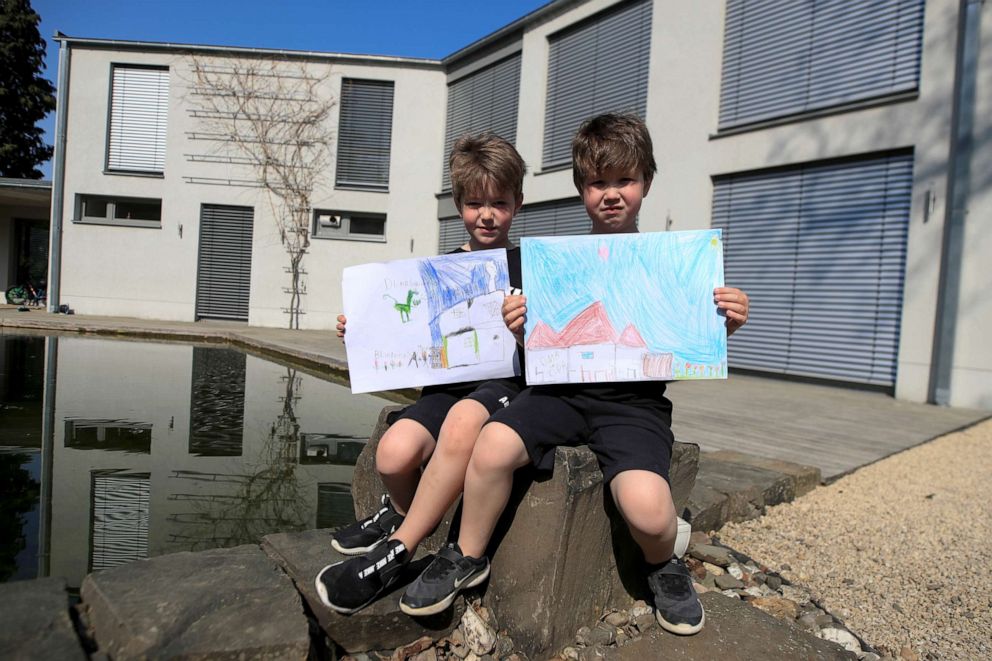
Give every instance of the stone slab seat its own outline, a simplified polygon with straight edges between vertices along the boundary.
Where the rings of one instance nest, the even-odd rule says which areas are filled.
[[[48,577],[39,579],[17,581],[0,584],[0,659],[54,659],[69,661],[82,661],[88,658],[78,638],[69,614],[69,602],[65,580],[59,577]]]
[[[593,453],[585,446],[559,448],[556,452],[554,469],[550,478],[537,476],[526,470],[518,471],[511,501],[495,532],[489,552],[493,564],[483,603],[495,613],[499,628],[507,628],[517,647],[533,658],[545,658],[570,642],[579,627],[596,621],[606,607],[625,607],[646,594],[646,586],[638,565],[641,554],[603,484],[602,475]],[[356,516],[361,518],[375,511],[384,488],[373,465],[378,441],[387,427],[386,416],[397,407],[384,408],[369,442],[357,461],[353,482]],[[695,480],[700,450],[697,445],[675,442],[670,480],[677,512],[683,512]],[[458,514],[454,505],[421,550],[434,552],[444,542]]]

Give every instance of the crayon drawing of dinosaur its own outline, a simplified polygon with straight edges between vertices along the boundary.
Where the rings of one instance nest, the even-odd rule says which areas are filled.
[[[412,307],[418,306],[421,300],[413,298],[416,294],[415,290],[408,290],[407,298],[405,303],[402,303],[392,296],[388,294],[383,294],[383,298],[388,298],[393,300],[393,306],[400,314],[401,322],[406,323],[410,321],[410,314]]]

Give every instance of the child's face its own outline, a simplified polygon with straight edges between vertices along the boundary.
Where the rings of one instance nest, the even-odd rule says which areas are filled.
[[[613,170],[595,173],[587,177],[583,185],[582,196],[587,213],[592,221],[592,234],[625,233],[637,232],[636,220],[643,199],[649,191],[651,181],[645,181],[642,172],[635,170]]]
[[[504,247],[508,244],[508,233],[514,216],[521,207],[522,201],[515,198],[512,190],[489,190],[483,191],[467,191],[462,200],[461,215],[466,229],[470,236],[469,245],[471,250],[480,250]]]

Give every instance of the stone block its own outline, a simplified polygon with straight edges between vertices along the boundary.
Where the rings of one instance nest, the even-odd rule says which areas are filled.
[[[489,554],[492,559],[492,572],[486,592],[485,603],[494,610],[500,628],[510,631],[518,648],[534,658],[541,658],[569,643],[580,625],[597,620],[606,606],[624,607],[647,594],[639,566],[642,556],[604,485],[595,455],[585,446],[558,448],[552,475],[536,475],[528,468],[517,472],[512,498],[493,536]],[[357,462],[353,482],[356,516],[366,516],[377,507],[384,488],[373,465],[378,441],[387,427],[386,416],[397,407],[387,407],[381,414],[375,430]],[[685,512],[695,480],[699,456],[698,445],[675,443],[670,477],[676,512]],[[453,506],[423,549],[432,553],[446,540],[457,513]]]
[[[456,628],[465,608],[464,598],[460,595],[451,609],[435,616],[414,619],[399,611],[399,599],[405,586],[419,575],[431,558],[421,550],[407,568],[404,575],[392,590],[368,607],[350,616],[341,615],[325,607],[316,594],[314,579],[323,567],[345,558],[331,548],[327,530],[313,530],[300,533],[279,533],[266,536],[262,542],[262,548],[293,580],[320,626],[331,640],[347,652],[355,654],[371,650],[390,650],[405,645],[426,635],[437,641]]]
[[[791,475],[757,465],[751,462],[722,459],[713,453],[702,453],[699,460],[699,473],[694,490],[689,500],[687,518],[695,530],[703,531],[716,530],[729,521],[745,521],[762,515],[768,506],[792,500],[796,494],[796,483]]]
[[[751,466],[757,468],[775,472],[788,476],[792,484],[789,500],[800,497],[811,491],[821,484],[822,478],[820,469],[815,467],[782,460],[757,456],[729,450],[720,450],[712,452],[705,453],[707,457],[724,462]],[[770,505],[775,503],[765,503]]]
[[[0,584],[0,659],[56,659],[70,661],[77,660],[82,661],[88,658],[80,643],[69,615],[69,605],[65,581],[61,578],[52,577],[43,579],[19,581]]]
[[[309,624],[299,595],[289,579],[256,545],[172,554],[135,562],[88,575],[83,581],[81,595],[94,636],[101,649],[115,659],[202,659],[225,658],[252,659],[307,659],[310,648]]]

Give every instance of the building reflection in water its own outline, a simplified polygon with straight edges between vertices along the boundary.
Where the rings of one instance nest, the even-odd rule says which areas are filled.
[[[27,377],[44,384],[44,406],[39,411],[42,433],[41,486],[37,518],[37,575],[62,575],[76,588],[87,572],[166,553],[254,543],[270,532],[337,526],[354,519],[350,487],[354,464],[386,400],[368,395],[352,395],[346,386],[318,379],[288,367],[231,350],[175,344],[103,340],[78,337],[49,337],[45,341],[43,374]],[[21,439],[38,439],[25,429]],[[4,439],[8,447],[17,439]]]

